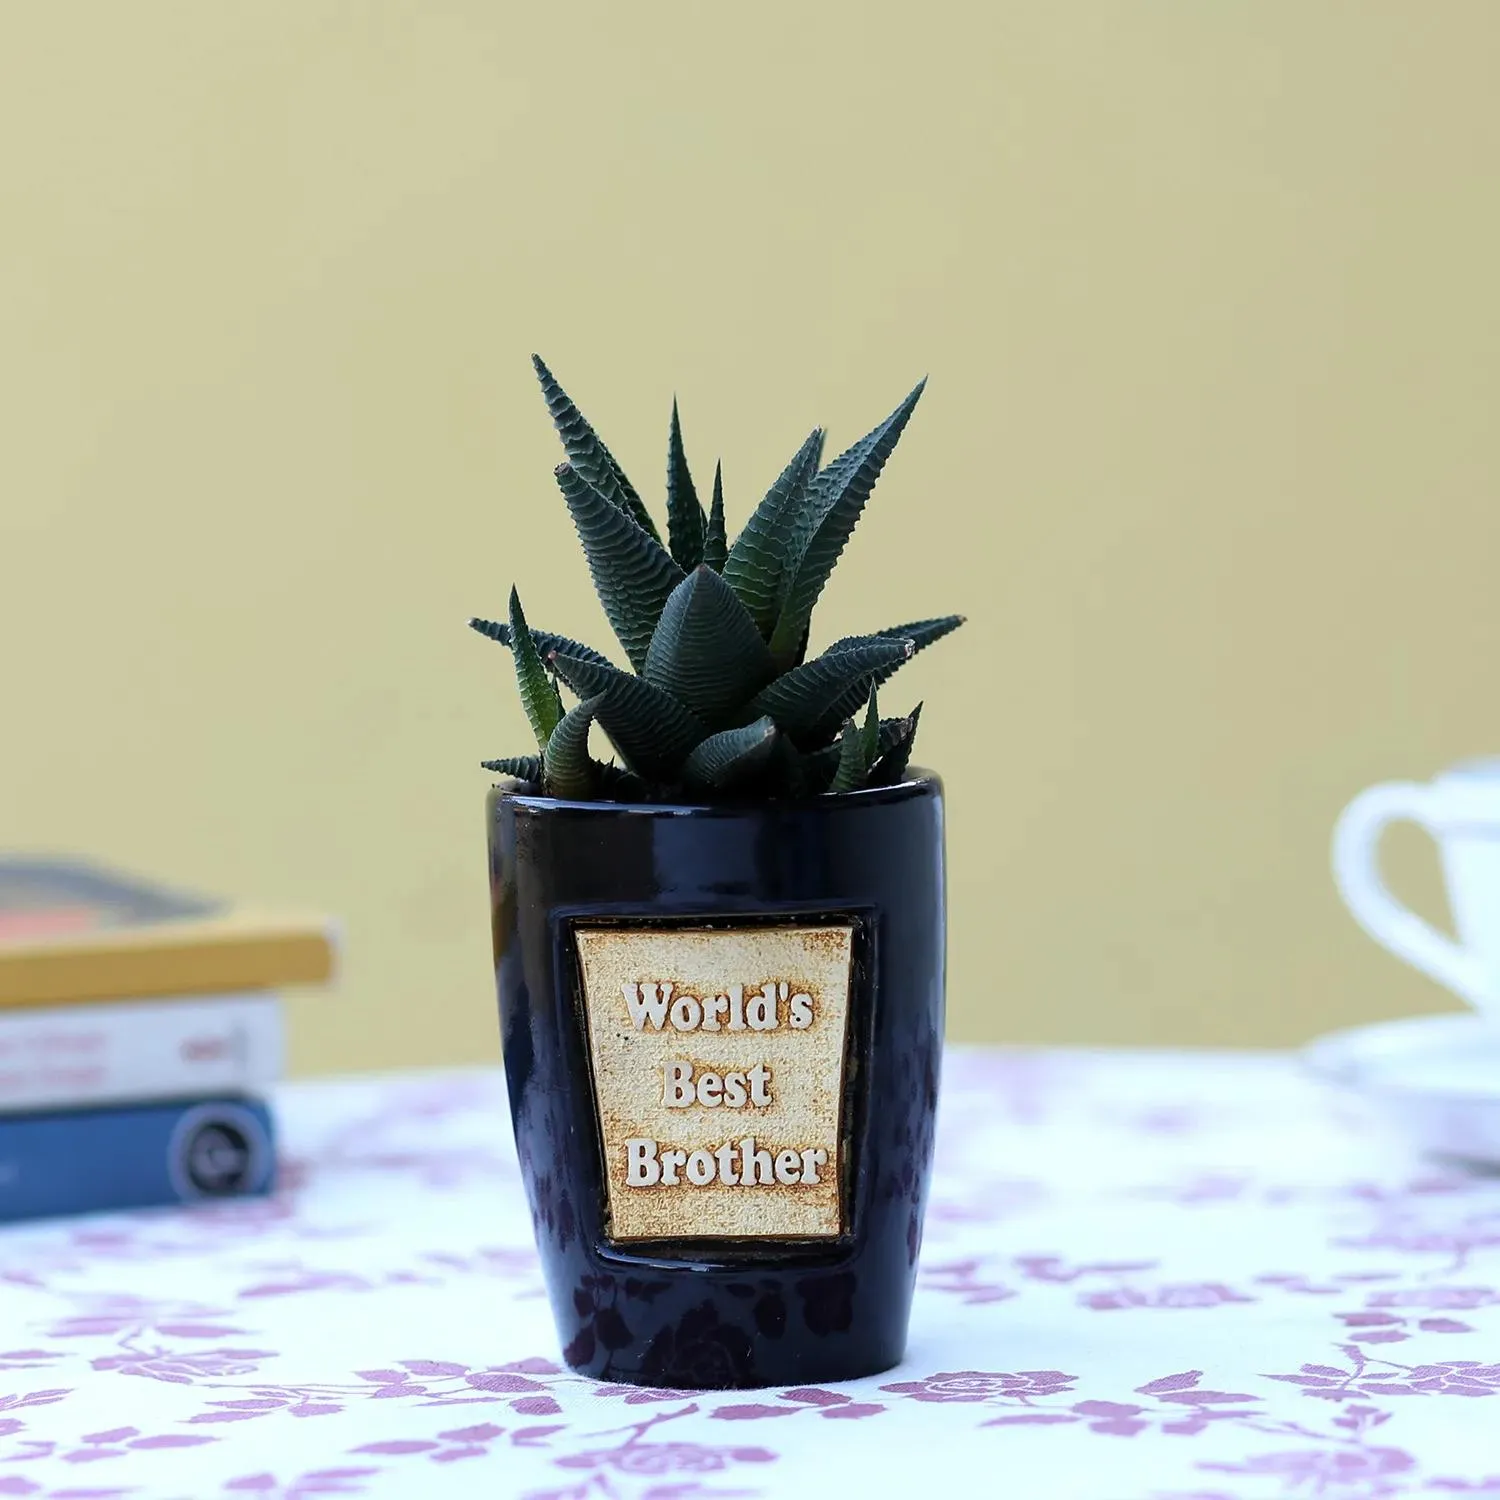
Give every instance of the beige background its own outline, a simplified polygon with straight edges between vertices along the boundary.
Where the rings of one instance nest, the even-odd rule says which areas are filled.
[[[1499,748],[1500,363],[1500,4],[1305,0],[1199,3],[671,5],[60,0],[0,7],[0,637],[5,640],[0,843],[78,848],[207,888],[335,909],[348,923],[347,975],[337,993],[298,999],[293,1054],[301,1070],[494,1057],[478,760],[527,745],[503,653],[462,628],[521,581],[534,619],[602,641],[606,632],[548,473],[557,456],[526,359],[544,351],[642,486],[658,486],[673,389],[700,476],[722,452],[738,519],[814,420],[848,440],[929,371],[930,391],[819,612],[822,638],[956,607],[973,622],[906,672],[890,706],[926,698],[921,751],[951,788],[952,1030],[957,1038],[1290,1043],[1333,1024],[1447,1005],[1441,992],[1364,941],[1331,894],[1325,846],[1337,809],[1361,785]],[[1416,835],[1393,842],[1399,880],[1436,910],[1431,855]]]

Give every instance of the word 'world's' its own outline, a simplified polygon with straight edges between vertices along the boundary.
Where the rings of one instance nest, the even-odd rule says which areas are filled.
[[[784,1024],[796,1030],[807,1030],[814,1024],[815,1008],[812,996],[805,992],[792,993],[790,984],[767,980],[758,993],[746,994],[746,985],[729,985],[727,993],[700,997],[685,993],[675,993],[674,981],[643,981],[622,984],[622,994],[635,1030],[672,1028],[677,1031],[731,1032],[776,1030]]]

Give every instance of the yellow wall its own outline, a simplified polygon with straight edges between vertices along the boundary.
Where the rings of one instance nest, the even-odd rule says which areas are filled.
[[[295,1062],[316,1069],[495,1056],[485,920],[481,758],[526,746],[504,653],[462,628],[521,582],[534,620],[602,641],[606,633],[549,472],[558,455],[526,359],[541,349],[642,485],[658,486],[673,390],[700,475],[723,453],[733,521],[815,420],[850,439],[927,370],[929,392],[819,612],[823,637],[956,608],[972,623],[910,669],[890,702],[926,698],[921,757],[945,771],[951,795],[953,1033],[959,1038],[1291,1042],[1330,1025],[1449,1003],[1361,937],[1330,890],[1326,839],[1339,806],[1366,782],[1500,749],[1500,199],[1500,6],[1488,2],[668,4],[58,2],[0,8],[0,637],[4,642],[0,843],[77,848],[207,888],[335,909],[348,923],[347,977],[337,993],[297,1000]],[[1414,834],[1394,851],[1420,898],[1436,902],[1430,857]]]

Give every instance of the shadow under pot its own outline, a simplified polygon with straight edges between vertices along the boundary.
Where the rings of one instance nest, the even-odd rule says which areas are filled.
[[[563,1354],[572,1368],[599,1379],[697,1390],[846,1380],[890,1369],[904,1353],[932,1153],[943,1027],[945,932],[943,810],[940,780],[917,771],[903,784],[798,802],[685,806],[555,801],[513,781],[493,788],[488,803],[494,945],[504,1059],[518,1157]]]

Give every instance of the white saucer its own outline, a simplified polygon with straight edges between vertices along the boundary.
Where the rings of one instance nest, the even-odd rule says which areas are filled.
[[[1303,1050],[1304,1061],[1315,1076],[1353,1091],[1375,1107],[1379,1115],[1422,1151],[1500,1170],[1500,1023],[1469,1012],[1409,1018],[1335,1032],[1316,1039]]]

